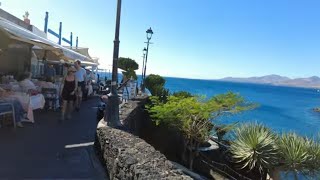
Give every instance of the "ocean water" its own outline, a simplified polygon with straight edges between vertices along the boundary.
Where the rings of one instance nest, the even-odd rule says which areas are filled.
[[[277,132],[286,132],[293,131],[302,135],[311,136],[317,135],[320,131],[320,113],[313,112],[312,108],[320,106],[320,93],[313,89],[273,86],[269,85],[242,83],[225,82],[209,80],[201,80],[177,78],[171,78],[167,77],[165,86],[172,92],[184,90],[194,94],[203,95],[207,97],[212,97],[212,96],[230,91],[238,93],[250,102],[259,104],[258,108],[235,115],[223,117],[217,120],[221,123],[242,122],[254,121],[263,123]]]
[[[166,77],[165,76],[166,82],[165,87],[171,91],[169,92],[183,91],[187,91],[193,94],[204,95],[209,98],[215,95],[230,91],[238,93],[248,101],[253,103],[257,103],[259,107],[253,110],[243,112],[239,114],[230,116],[224,116],[218,119],[219,123],[246,122],[258,122],[263,123],[277,132],[287,132],[292,131],[301,135],[314,136],[320,133],[320,113],[314,112],[312,109],[316,107],[320,107],[320,93],[313,89],[275,86],[259,84],[225,82],[210,80],[202,80]],[[101,73],[101,77],[106,76],[111,79],[111,75],[105,73]],[[141,76],[138,75],[138,83],[140,86]],[[119,83],[122,77],[119,73]]]

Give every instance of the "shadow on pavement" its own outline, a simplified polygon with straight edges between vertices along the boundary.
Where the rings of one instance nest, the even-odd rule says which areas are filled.
[[[72,118],[61,123],[58,121],[60,116],[59,112],[43,111],[35,111],[35,124],[24,123],[25,128],[18,128],[15,132],[12,127],[4,127],[0,128],[0,179],[6,178],[13,179],[20,179],[24,178],[37,179],[71,179],[107,179],[103,168],[95,156],[92,144],[94,142],[96,126],[96,107],[99,103],[99,99],[95,97],[88,100],[83,103],[80,112],[74,112]]]

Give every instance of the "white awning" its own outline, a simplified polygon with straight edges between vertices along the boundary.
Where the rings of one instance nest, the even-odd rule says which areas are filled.
[[[90,61],[96,65],[99,65],[99,61],[98,63],[99,58],[95,57],[91,57],[89,54],[89,48],[79,47],[68,47],[64,46],[67,48],[77,52],[87,57],[89,57]],[[88,64],[90,64],[89,62]]]
[[[91,58],[83,55],[74,51],[57,44],[50,40],[39,36],[35,34],[30,31],[8,21],[7,20],[0,17],[0,38],[1,40],[0,44],[0,48],[8,47],[9,44],[14,42],[16,41],[28,43],[38,47],[44,51],[50,51],[52,52],[62,59],[67,60],[73,60],[78,59],[84,63],[87,61],[92,62]],[[35,48],[38,49],[39,51],[39,48]]]

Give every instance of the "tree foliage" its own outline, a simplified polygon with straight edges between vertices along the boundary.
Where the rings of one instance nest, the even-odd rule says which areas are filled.
[[[146,89],[147,87],[150,91],[153,96],[154,94],[154,90],[157,86],[162,87],[165,85],[166,80],[162,77],[159,75],[151,74],[147,76],[145,80],[145,83]]]
[[[120,57],[118,61],[118,67],[121,69],[125,71],[135,70],[139,69],[139,66],[136,61],[130,58],[126,58]]]
[[[118,67],[123,70],[125,71],[121,73],[123,74],[123,76],[127,79],[133,77],[135,79],[137,79],[137,74],[136,76],[135,69],[136,71],[139,67],[139,65],[135,62],[136,61],[130,58],[126,58],[120,57],[118,61]]]
[[[137,79],[137,75],[136,75],[135,71],[131,70],[127,71],[123,71],[122,73],[124,77],[125,75],[126,79],[132,78],[131,77],[136,80]]]
[[[169,96],[166,103],[159,100],[159,97],[151,97],[152,106],[148,106],[148,110],[151,116],[157,125],[161,124],[178,129],[184,135],[186,142],[186,146],[192,154],[197,154],[197,149],[199,145],[205,142],[209,139],[211,132],[214,126],[213,121],[218,117],[226,113],[237,113],[241,111],[250,109],[252,107],[251,104],[245,103],[244,99],[240,96],[231,92],[224,94],[215,96],[207,100],[197,97]],[[193,159],[191,156],[189,159],[190,163],[189,166],[192,170],[192,163]]]
[[[169,90],[164,87],[166,80],[162,77],[159,75],[151,74],[147,76],[145,80],[145,86],[150,92],[153,96],[155,96],[159,97],[159,100],[162,100],[164,102],[166,101],[168,96],[170,95]]]
[[[193,97],[193,96],[190,92],[184,91],[177,91],[179,92],[175,92],[171,95],[178,97],[185,97],[183,98]]]

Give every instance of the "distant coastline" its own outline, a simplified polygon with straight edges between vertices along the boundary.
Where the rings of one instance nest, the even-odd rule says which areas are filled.
[[[246,82],[230,81],[228,79],[228,81],[220,79],[212,79],[211,81],[223,82],[230,83],[246,84],[259,85],[271,86],[276,87],[292,88],[307,89],[316,90],[320,90],[320,86],[319,88],[317,87],[308,87],[296,86],[282,85],[278,85],[267,83],[260,83],[250,82]]]
[[[259,84],[263,84],[275,86],[294,87],[304,88],[313,89],[320,89],[320,78],[316,76],[309,77],[305,78],[298,78],[292,79],[284,76],[274,75],[266,75],[268,76],[254,77],[244,78],[228,77],[220,79],[216,79],[219,81],[231,82],[246,83]]]
[[[256,77],[242,78],[232,77],[228,77],[220,79],[212,79],[198,78],[182,77],[168,76],[164,76],[164,78],[175,78],[189,80],[213,81],[230,82],[236,83],[240,83],[257,84],[274,86],[287,87],[299,88],[312,89],[320,90],[320,77],[315,76],[304,78],[298,78],[292,79],[284,76],[274,75],[268,75],[266,76]],[[109,77],[110,76],[109,72],[99,72],[101,78],[105,76]],[[122,75],[120,72],[117,76],[121,79]],[[141,81],[141,75],[138,75],[138,77]]]

